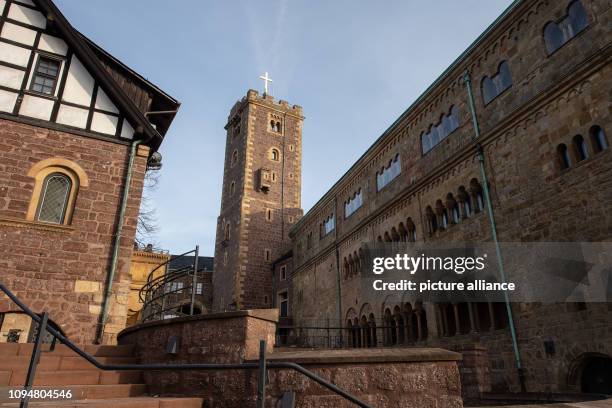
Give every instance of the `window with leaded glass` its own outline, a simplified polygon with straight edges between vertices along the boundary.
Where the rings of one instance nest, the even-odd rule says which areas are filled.
[[[37,220],[39,221],[57,224],[63,224],[65,218],[72,185],[70,178],[63,174],[59,173],[52,173],[44,180],[37,215]]]

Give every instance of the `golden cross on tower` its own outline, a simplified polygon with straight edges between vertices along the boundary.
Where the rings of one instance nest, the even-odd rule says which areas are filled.
[[[273,80],[268,76],[268,72],[265,72],[262,76],[258,77],[264,81],[264,95],[267,95],[268,93],[268,82],[273,82]]]

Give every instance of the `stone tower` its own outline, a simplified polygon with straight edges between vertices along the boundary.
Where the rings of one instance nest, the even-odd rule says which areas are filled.
[[[301,215],[301,143],[303,118],[301,106],[291,106],[285,101],[275,101],[273,97],[250,90],[244,98],[232,107],[225,128],[227,132],[221,209],[217,224],[213,281],[213,309],[217,311],[239,309],[271,307],[273,294],[272,262],[291,248],[288,231]]]

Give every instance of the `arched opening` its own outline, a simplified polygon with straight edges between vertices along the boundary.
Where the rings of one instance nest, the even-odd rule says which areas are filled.
[[[376,347],[378,342],[377,335],[376,321],[373,313],[370,313],[369,318],[369,325],[371,334],[372,344],[373,347]]]
[[[478,327],[479,331],[489,331],[491,328],[491,319],[490,317],[488,303],[474,303],[475,306],[477,319],[478,323]]]
[[[586,143],[582,135],[577,135],[573,138],[572,142],[576,159],[577,162],[584,160],[588,158],[588,151]]]
[[[462,302],[457,304],[459,319],[459,334],[466,334],[470,332],[471,328],[469,308],[469,304],[465,302]]]
[[[600,127],[594,124],[589,131],[591,142],[592,147],[594,152],[598,153],[608,148],[609,144],[606,136],[604,130]]]
[[[393,317],[396,324],[396,333],[397,343],[401,344],[404,343],[405,339],[404,335],[405,333],[405,326],[403,317],[400,309],[399,306],[395,306],[394,309],[394,315]]]
[[[580,358],[578,370],[578,380],[580,387],[580,391],[585,393],[612,394],[612,357],[603,354],[595,353],[589,353]]]
[[[493,302],[492,305],[493,317],[495,324],[495,329],[502,329],[508,327],[508,316],[506,308],[506,304],[502,302]]]
[[[562,170],[569,168],[571,166],[571,162],[569,153],[566,145],[564,144],[560,144],[557,148],[557,153],[560,166]]]

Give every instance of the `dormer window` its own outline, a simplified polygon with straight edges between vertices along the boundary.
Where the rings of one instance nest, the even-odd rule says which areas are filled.
[[[37,63],[31,87],[32,91],[47,95],[52,95],[54,94],[58,79],[60,67],[60,61],[55,59],[40,56]]]

